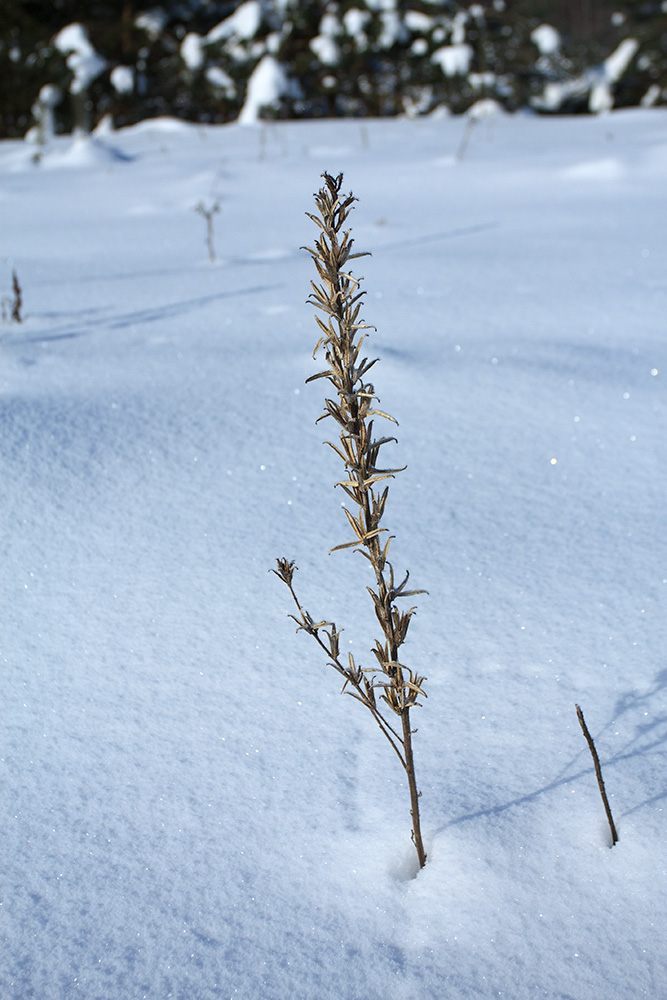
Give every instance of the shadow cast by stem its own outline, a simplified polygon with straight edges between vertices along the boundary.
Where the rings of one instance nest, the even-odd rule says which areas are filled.
[[[65,325],[60,328],[32,332],[30,336],[21,338],[15,337],[14,343],[41,343],[58,340],[75,338],[90,334],[115,330],[157,322],[184,315],[205,307],[214,302],[232,298],[255,295],[269,291],[275,291],[284,287],[283,283],[274,283],[218,293],[180,301],[161,306],[134,310],[104,317],[95,316],[83,321],[77,326]]]
[[[534,802],[543,795],[584,778],[589,779],[594,769],[592,762],[575,770],[576,765],[587,756],[586,746],[582,746],[552,781],[533,790],[503,803],[464,814],[443,824],[435,831],[436,835],[450,827],[484,817],[497,816],[510,809]],[[603,771],[613,774],[615,768],[629,760],[651,754],[667,758],[667,710],[655,714],[647,721],[638,721],[635,725],[635,732],[620,750],[600,761]],[[618,717],[630,711],[645,710],[653,698],[667,691],[667,670],[661,670],[655,677],[649,689],[644,694],[633,691],[624,694],[617,700],[612,718],[597,731],[594,738],[597,743],[603,744],[605,735],[616,724]],[[624,810],[619,811],[619,816],[626,817],[644,808],[667,798],[667,779],[664,791],[654,794]]]
[[[405,249],[413,247],[419,247],[427,244],[476,234],[499,228],[500,224],[496,222],[486,222],[435,233],[379,245],[373,252],[374,257],[386,250]]]

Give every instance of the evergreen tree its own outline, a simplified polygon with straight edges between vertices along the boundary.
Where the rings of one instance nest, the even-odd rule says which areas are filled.
[[[321,0],[57,0],[5,0],[0,8],[0,136],[23,136],[33,122],[31,111],[44,85],[54,85],[61,98],[53,110],[57,131],[70,131],[77,115],[85,114],[93,126],[106,114],[119,126],[157,115],[175,115],[192,121],[223,122],[237,118],[247,98],[249,81],[263,59],[274,60],[283,83],[261,113],[270,117],[424,114],[442,105],[459,114],[481,98],[492,98],[511,111],[530,105],[541,111],[585,112],[598,107],[667,104],[667,5],[661,0]],[[60,30],[78,22],[106,65],[88,84],[85,96],[77,95],[72,61],[54,43]]]

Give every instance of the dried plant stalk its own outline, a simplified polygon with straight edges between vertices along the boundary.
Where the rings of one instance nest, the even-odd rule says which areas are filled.
[[[340,658],[340,632],[332,622],[314,620],[301,604],[293,588],[295,563],[279,558],[275,572],[289,589],[298,612],[291,616],[299,628],[312,635],[328,657],[330,664],[346,679],[342,689],[366,706],[392,747],[406,772],[410,792],[413,839],[421,868],[427,859],[421,835],[419,800],[413,755],[410,710],[419,704],[424,679],[400,661],[399,650],[404,643],[415,608],[402,612],[396,602],[426,591],[407,589],[409,573],[398,583],[388,555],[392,537],[381,524],[388,496],[388,486],[378,486],[403,469],[377,467],[382,446],[397,439],[392,436],[374,437],[374,418],[379,417],[397,423],[390,415],[377,408],[374,386],[363,378],[378,359],[370,361],[361,352],[368,325],[358,321],[363,293],[347,267],[350,261],[368,254],[352,252],[353,240],[343,227],[356,200],[352,195],[340,196],[343,174],[334,177],[324,173],[324,185],[315,196],[319,216],[307,213],[321,231],[313,248],[305,248],[312,256],[321,284],[313,283],[309,300],[326,318],[315,315],[321,334],[313,355],[323,348],[327,367],[306,381],[325,378],[335,389],[336,399],[325,399],[325,411],[319,419],[332,418],[339,427],[339,443],[326,442],[340,458],[346,471],[343,479],[335,484],[343,490],[353,509],[343,508],[354,538],[329,550],[352,548],[361,553],[371,565],[375,584],[368,588],[382,635],[372,650],[378,665],[363,669],[350,653],[346,664]],[[401,720],[393,726],[386,716],[387,708]]]
[[[22,292],[15,269],[12,272],[12,287],[13,293],[12,312],[11,317],[14,322],[21,323],[22,319],[21,315],[22,303]]]
[[[217,200],[207,207],[202,200],[196,205],[194,210],[204,218],[206,223],[206,242],[209,256],[209,260],[212,264],[216,262],[216,257],[214,241],[214,216],[220,212],[220,202]]]
[[[593,760],[595,772],[608,823],[610,828],[612,841],[611,848],[618,842],[618,836],[611,810],[604,783],[599,757],[592,737],[585,721],[582,710],[578,704],[575,704],[576,713],[581,728],[588,745]]]

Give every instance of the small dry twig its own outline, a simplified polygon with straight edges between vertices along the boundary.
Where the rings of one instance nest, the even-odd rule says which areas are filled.
[[[215,215],[221,211],[219,199],[208,206],[201,200],[195,207],[196,212],[204,217],[206,224],[206,241],[209,257],[209,261],[213,264],[216,260],[216,256],[214,242],[214,225],[213,220]]]
[[[12,284],[13,296],[11,318],[14,322],[21,323],[22,321],[21,313],[22,303],[22,292],[15,269],[12,272]]]
[[[407,589],[409,573],[399,582],[388,556],[392,537],[381,524],[388,496],[388,486],[378,489],[378,484],[394,477],[402,468],[379,468],[379,449],[396,439],[392,436],[374,437],[374,417],[397,422],[374,404],[378,401],[373,385],[363,379],[376,362],[361,355],[369,326],[358,319],[364,293],[349,270],[349,262],[366,254],[352,252],[353,239],[342,229],[356,199],[351,195],[341,197],[342,173],[336,177],[324,173],[324,187],[314,196],[319,215],[307,214],[321,231],[313,248],[305,248],[312,256],[321,284],[311,282],[312,292],[308,301],[325,315],[315,317],[321,334],[313,354],[324,349],[327,368],[306,380],[326,379],[335,390],[335,399],[325,399],[325,411],[319,419],[332,418],[339,427],[339,443],[326,442],[340,458],[345,468],[344,478],[334,485],[341,488],[353,509],[343,508],[354,539],[332,547],[331,551],[353,548],[370,562],[375,587],[367,587],[382,634],[372,650],[378,665],[362,669],[350,652],[347,665],[340,659],[340,632],[332,622],[314,620],[302,607],[292,586],[296,565],[286,559],[278,559],[275,573],[288,586],[298,612],[293,618],[298,627],[314,637],[336,671],[344,677],[343,690],[366,706],[401,762],[407,776],[411,799],[412,835],[421,868],[427,861],[421,834],[419,804],[412,745],[410,709],[420,704],[424,679],[399,660],[399,649],[404,644],[415,608],[402,612],[395,602],[426,591]],[[384,716],[382,702],[400,719],[400,734]]]
[[[618,836],[612,815],[602,775],[601,765],[593,739],[589,731],[584,718],[583,713],[579,705],[575,704],[578,720],[589,747],[593,759],[595,771],[601,796],[610,828],[612,837],[612,848],[618,841]]]

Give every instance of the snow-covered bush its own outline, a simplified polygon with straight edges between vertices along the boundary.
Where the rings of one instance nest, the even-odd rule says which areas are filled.
[[[46,147],[54,137],[55,130],[54,119],[54,110],[61,99],[61,94],[58,88],[51,84],[47,84],[41,88],[37,99],[31,109],[36,124],[26,133],[26,141],[35,143],[39,147]]]
[[[106,68],[106,61],[95,50],[90,41],[87,30],[80,23],[72,23],[63,28],[55,37],[53,44],[66,58],[66,63],[71,75],[68,88],[73,99],[76,128],[83,132],[89,132],[89,121],[87,96],[90,85]]]

